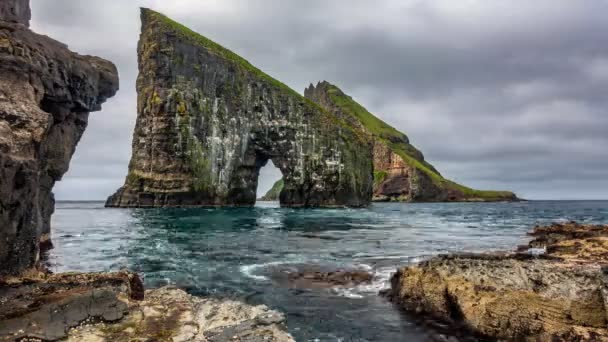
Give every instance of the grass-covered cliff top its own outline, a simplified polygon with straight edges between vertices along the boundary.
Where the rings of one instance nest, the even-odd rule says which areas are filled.
[[[288,86],[267,74],[236,53],[211,40],[163,14],[147,8],[141,8],[144,27],[146,22],[154,22],[160,24],[166,29],[176,34],[181,38],[189,41],[193,44],[204,48],[208,51],[226,60],[231,62],[243,70],[266,82],[270,85],[290,95],[306,104],[320,113],[333,124],[338,125],[353,133],[355,137],[363,140],[358,131],[354,129],[341,120],[325,110],[316,103],[308,99]]]
[[[303,99],[303,96],[286,85],[265,73],[237,54],[180,23],[175,21],[163,14],[147,8],[141,8],[143,19],[156,21],[183,38],[191,41],[192,43],[202,47],[226,60],[230,61],[237,65],[243,69],[264,80],[276,87]]]
[[[512,192],[506,191],[488,191],[476,190],[459,184],[445,178],[430,164],[420,157],[423,155],[413,146],[409,142],[409,140],[406,135],[383,121],[371,113],[349,96],[345,94],[337,87],[324,81],[323,86],[327,88],[327,92],[332,102],[340,108],[344,113],[356,118],[375,138],[380,140],[390,147],[391,150],[402,158],[408,164],[420,170],[429,176],[435,184],[445,188],[460,191],[469,199],[494,200],[500,200],[514,196]],[[382,170],[376,170],[377,173]]]

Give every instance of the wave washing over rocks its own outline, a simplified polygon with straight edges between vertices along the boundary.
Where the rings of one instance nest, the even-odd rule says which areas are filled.
[[[474,254],[458,254],[438,256],[415,266],[399,269],[392,279],[392,289],[386,293],[396,303],[408,311],[417,315],[429,317],[463,332],[462,336],[475,336],[482,338],[523,341],[607,341],[608,299],[608,279],[606,270],[608,265],[608,225],[586,225],[571,222],[554,224],[546,227],[537,227],[529,234],[535,238],[526,246],[520,247],[517,252]],[[538,254],[539,249],[547,252]]]

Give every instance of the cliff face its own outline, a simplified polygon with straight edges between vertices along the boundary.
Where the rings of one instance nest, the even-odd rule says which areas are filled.
[[[458,184],[444,178],[435,167],[425,161],[423,154],[410,143],[407,136],[376,117],[344,93],[337,87],[327,82],[320,82],[316,87],[312,85],[305,90],[305,96],[336,116],[342,119],[355,129],[367,136],[373,144],[373,154],[374,176],[373,199],[377,201],[494,201],[517,200],[516,196],[512,192],[496,191],[479,191]]]
[[[36,34],[28,29],[30,15],[29,2],[21,0],[3,0],[0,6],[0,242],[0,274],[13,274],[35,265],[39,254],[40,243],[49,243],[50,217],[54,210],[53,185],[67,170],[76,146],[86,127],[89,112],[100,110],[100,105],[108,98],[114,95],[118,88],[118,77],[116,67],[109,62],[96,57],[82,56],[72,52],[63,44],[48,37]]]
[[[280,195],[282,206],[365,206],[371,200],[372,180],[371,147],[367,140],[339,119],[254,67],[239,56],[162,15],[150,10],[142,9],[142,31],[139,44],[138,117],[133,140],[133,153],[125,185],[107,200],[107,206],[120,207],[181,206],[249,206],[255,204],[258,172],[270,159],[283,172],[285,185]]]

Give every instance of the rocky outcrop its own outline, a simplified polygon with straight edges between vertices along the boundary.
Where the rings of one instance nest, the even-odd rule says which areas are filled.
[[[143,299],[144,293],[143,286],[138,275],[126,272],[102,274],[87,274],[69,273],[56,275],[42,274],[37,274],[27,277],[6,280],[0,283],[0,340],[5,341],[21,340],[26,338],[50,341],[67,338],[70,329],[78,326],[86,322],[113,322],[122,319],[129,311],[129,302]]]
[[[28,340],[107,341],[252,341],[292,342],[293,338],[285,331],[285,316],[264,306],[251,306],[238,302],[193,297],[181,290],[169,287],[144,291],[138,275],[127,272],[86,274],[72,273],[56,275],[37,274],[33,277],[10,279],[0,285],[0,341]]]
[[[82,341],[171,341],[194,342],[226,342],[230,341],[257,342],[294,342],[293,338],[286,331],[284,315],[263,306],[251,306],[235,301],[193,297],[181,290],[169,287],[146,291],[144,301],[131,303],[127,316],[121,321],[111,324],[104,323],[84,325],[70,331],[67,341],[77,342]]]
[[[427,162],[421,152],[410,143],[407,136],[384,122],[372,114],[337,87],[325,81],[319,83],[315,86],[311,84],[305,91],[305,96],[309,99],[348,123],[354,128],[362,132],[369,137],[373,143],[374,182],[373,193],[373,201],[507,201],[518,200],[514,193],[503,191],[479,191],[458,184],[443,177],[434,166]]]
[[[486,338],[523,341],[593,341],[608,340],[607,279],[605,270],[608,265],[608,226],[593,226],[568,223],[536,228],[532,234],[535,238],[528,246],[515,253],[502,253],[440,256],[414,266],[400,269],[392,278],[391,298],[407,310],[422,315],[426,315]]]
[[[35,265],[39,254],[40,243],[49,244],[50,217],[54,210],[53,185],[67,170],[76,146],[86,127],[89,112],[100,110],[103,102],[115,94],[118,88],[118,75],[114,64],[96,57],[79,55],[70,51],[65,45],[48,37],[36,34],[28,29],[30,13],[28,2],[23,0],[3,0],[0,4],[0,260],[0,275],[14,274]]]
[[[371,145],[342,121],[253,66],[239,56],[164,16],[148,9],[142,9],[142,31],[139,44],[138,115],[133,142],[133,153],[125,185],[107,200],[108,207],[191,206],[252,206],[255,202],[259,171],[270,159],[282,172],[285,185],[280,195],[282,206],[299,207],[366,206],[371,199],[372,181]]]
[[[371,283],[374,279],[374,274],[367,270],[352,268],[333,269],[323,265],[280,264],[269,267],[269,278],[279,285],[285,287],[291,288],[306,289],[345,288],[350,288]]]
[[[21,24],[29,28],[29,24],[31,17],[31,12],[29,4],[29,0],[3,0],[0,4],[0,20],[5,22]]]

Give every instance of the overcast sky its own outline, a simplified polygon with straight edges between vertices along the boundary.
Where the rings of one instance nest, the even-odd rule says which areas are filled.
[[[132,133],[136,116],[135,80],[137,73],[136,48],[140,26],[138,6],[150,7],[168,15],[243,56],[255,65],[300,92],[311,82],[327,80],[337,85],[378,116],[409,135],[410,139],[446,177],[476,188],[513,190],[522,197],[532,199],[608,199],[608,1],[537,0],[533,1],[475,0],[293,1],[281,0],[115,0],[93,1],[71,0],[32,0],[32,29],[64,42],[79,53],[97,55],[113,61],[119,68],[122,90],[104,105],[103,111],[91,114],[89,125],[64,180],[54,188],[58,199],[104,199],[122,185],[130,156]],[[281,173],[268,167],[263,169],[259,192],[264,192]]]

